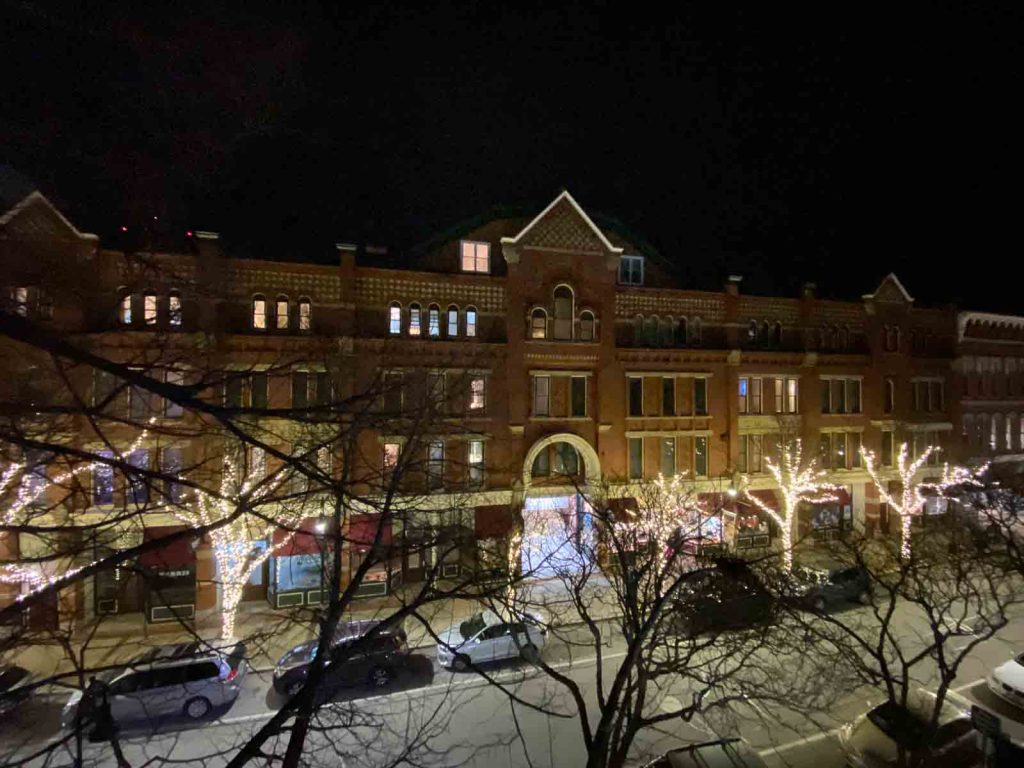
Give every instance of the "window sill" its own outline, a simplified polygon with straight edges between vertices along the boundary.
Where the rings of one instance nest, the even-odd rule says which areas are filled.
[[[593,421],[593,417],[587,416],[532,416],[528,418],[530,422],[539,422],[543,423],[548,422],[589,422]]]
[[[711,414],[694,414],[690,415],[651,415],[639,416],[629,415],[626,417],[627,421],[654,420],[666,420],[689,419],[706,419],[711,418]]]

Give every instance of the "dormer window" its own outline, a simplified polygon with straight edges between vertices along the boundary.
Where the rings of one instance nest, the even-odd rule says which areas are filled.
[[[276,328],[279,330],[287,330],[289,327],[289,302],[287,296],[278,296],[276,302]]]
[[[619,283],[625,285],[643,285],[644,279],[644,259],[640,256],[620,256],[619,275]]]
[[[255,330],[266,330],[267,326],[267,315],[266,298],[262,295],[258,294],[253,298],[252,305],[252,325]]]
[[[311,331],[311,302],[309,298],[305,297],[299,298],[298,311],[299,331]]]
[[[156,325],[158,315],[157,300],[157,295],[153,292],[146,292],[144,295],[144,301],[143,305],[144,313],[144,322],[148,325]]]
[[[480,273],[489,274],[489,251],[490,247],[489,243],[468,241],[461,241],[460,247],[461,257],[461,268],[463,272]]]
[[[477,310],[473,307],[467,307],[465,314],[465,336],[471,338],[476,337],[477,333]]]
[[[130,325],[132,322],[132,295],[129,293],[125,293],[120,300],[119,304],[118,315],[119,322],[124,325]]]
[[[428,312],[428,335],[435,338],[440,336],[440,309],[438,305],[430,305]]]
[[[409,319],[408,334],[411,336],[421,336],[421,312],[419,304],[414,303],[409,306]]]
[[[389,330],[389,334],[394,335],[400,335],[402,327],[402,309],[400,304],[394,302],[390,304],[388,314]]]
[[[168,320],[170,325],[176,327],[182,325],[182,306],[180,293],[176,291],[170,291],[168,298]]]
[[[447,309],[447,336],[450,338],[454,338],[458,336],[459,316],[459,312],[458,307],[454,305],[450,305]]]

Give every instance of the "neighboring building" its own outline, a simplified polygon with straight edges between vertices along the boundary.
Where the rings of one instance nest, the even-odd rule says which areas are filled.
[[[512,526],[511,508],[522,507],[528,535],[534,520],[586,519],[570,475],[589,482],[606,481],[628,506],[633,483],[671,473],[692,473],[702,492],[722,503],[731,544],[761,546],[772,530],[750,507],[730,500],[727,490],[744,486],[768,499],[773,486],[763,464],[782,434],[799,435],[845,489],[838,502],[804,512],[802,530],[829,533],[849,526],[873,532],[899,529],[878,503],[858,451],[864,445],[890,467],[903,440],[917,453],[929,444],[943,447],[943,460],[1021,451],[1021,364],[1024,318],[1002,318],[987,337],[989,316],[918,307],[894,274],[859,302],[824,301],[807,285],[799,298],[744,296],[739,276],[730,277],[720,293],[676,286],[664,262],[612,227],[601,230],[566,191],[532,219],[499,218],[455,234],[426,253],[417,268],[375,268],[375,249],[339,244],[336,266],[227,259],[215,233],[196,232],[186,253],[125,254],[100,249],[94,237],[81,234],[35,191],[0,211],[0,247],[10,311],[33,314],[115,360],[146,365],[147,340],[158,331],[180,355],[203,354],[205,368],[248,372],[219,385],[228,403],[287,409],[385,380],[403,397],[425,380],[459,400],[457,421],[463,432],[429,442],[426,457],[438,495],[455,475],[471,482],[472,520],[461,520],[479,539],[500,540]],[[316,600],[317,585],[304,579],[303,566],[319,556],[313,531],[297,537],[247,590],[247,597],[287,605]],[[168,589],[180,589],[182,606],[213,607],[209,550],[202,546],[168,554]],[[143,610],[154,620],[169,617],[149,604],[143,590],[132,600],[114,599],[114,586],[98,576],[83,599],[85,612]],[[177,445],[141,446],[139,461],[171,468],[213,449],[196,436]],[[393,570],[407,581],[418,579],[432,555],[396,529]],[[401,437],[367,435],[361,449],[386,465],[402,450]],[[104,546],[125,546],[182,524],[169,516],[152,513],[146,526]],[[1006,382],[986,391],[971,376],[996,356]],[[96,477],[90,500],[77,516],[115,502]],[[7,552],[27,551],[33,542],[6,542]],[[389,574],[379,572],[376,592],[387,591]],[[987,412],[992,415],[981,432],[972,431]],[[179,415],[166,410],[154,415],[168,421]],[[363,551],[353,543],[352,564]],[[103,382],[90,382],[93,398]]]

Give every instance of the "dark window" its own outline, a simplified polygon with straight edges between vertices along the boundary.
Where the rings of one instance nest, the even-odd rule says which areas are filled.
[[[317,372],[315,375],[315,400],[317,405],[326,405],[330,404],[332,400],[331,393],[331,382],[329,376],[326,372]]]
[[[629,438],[629,477],[632,479],[642,479],[643,475],[643,438]]]
[[[196,682],[219,677],[219,669],[217,665],[211,661],[193,664],[187,666],[183,668],[185,672],[185,682]]]
[[[674,416],[676,412],[675,403],[675,378],[671,377],[664,377],[662,380],[662,415],[669,416]]]
[[[707,476],[708,472],[708,464],[707,437],[701,436],[694,439],[694,471],[696,476],[701,477]]]
[[[698,416],[704,416],[708,415],[707,393],[707,380],[703,378],[696,378],[694,381],[694,414]]]
[[[253,373],[251,379],[251,391],[252,407],[260,409],[265,409],[268,405],[268,377],[266,373]]]
[[[225,406],[233,408],[240,408],[244,406],[243,399],[243,377],[239,374],[228,374],[229,376],[225,383]]]
[[[176,447],[162,448],[160,455],[160,470],[164,475],[179,476],[183,468],[183,449]],[[165,493],[168,500],[173,503],[180,503],[184,495],[184,485],[166,480],[165,485]]]
[[[631,377],[629,380],[629,416],[643,416],[643,379],[638,377]]]
[[[571,404],[572,410],[571,415],[574,417],[585,417],[587,414],[587,377],[575,376],[571,378]]]
[[[148,478],[140,476],[135,473],[131,473],[129,480],[129,484],[131,491],[131,501],[137,504],[147,503],[149,499],[149,485]],[[135,468],[142,470],[149,470],[149,451],[146,449],[137,449],[129,454],[128,459],[128,463]]]
[[[306,408],[309,404],[308,391],[309,393],[309,373],[305,371],[294,371],[292,374],[292,408]]]
[[[92,476],[92,487],[93,503],[99,505],[113,504],[114,475],[113,469],[109,464],[98,462],[93,465]],[[113,459],[113,452],[108,450],[98,451],[97,456],[107,459]]]

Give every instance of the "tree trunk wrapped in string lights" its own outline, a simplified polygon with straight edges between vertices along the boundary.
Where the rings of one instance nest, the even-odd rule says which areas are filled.
[[[908,444],[904,441],[899,448],[896,470],[900,485],[900,492],[896,496],[889,492],[888,483],[882,478],[873,452],[861,448],[866,468],[879,494],[881,500],[900,516],[901,524],[900,555],[903,560],[908,560],[912,554],[911,527],[913,516],[921,514],[927,499],[925,491],[929,490],[934,494],[939,494],[949,488],[974,481],[975,474],[965,468],[943,464],[942,475],[938,479],[918,480],[917,475],[932,454],[941,449],[929,445],[916,460],[911,460]],[[985,472],[983,467],[978,474]]]
[[[781,442],[779,448],[780,460],[777,464],[770,458],[765,458],[765,463],[777,486],[781,499],[782,508],[781,513],[750,492],[744,491],[745,497],[775,522],[781,530],[783,550],[783,565],[786,572],[791,572],[793,567],[793,535],[797,522],[800,503],[818,504],[836,501],[835,492],[839,487],[824,481],[826,472],[817,468],[817,462],[812,458],[804,466],[802,452],[802,442],[799,438]]]

